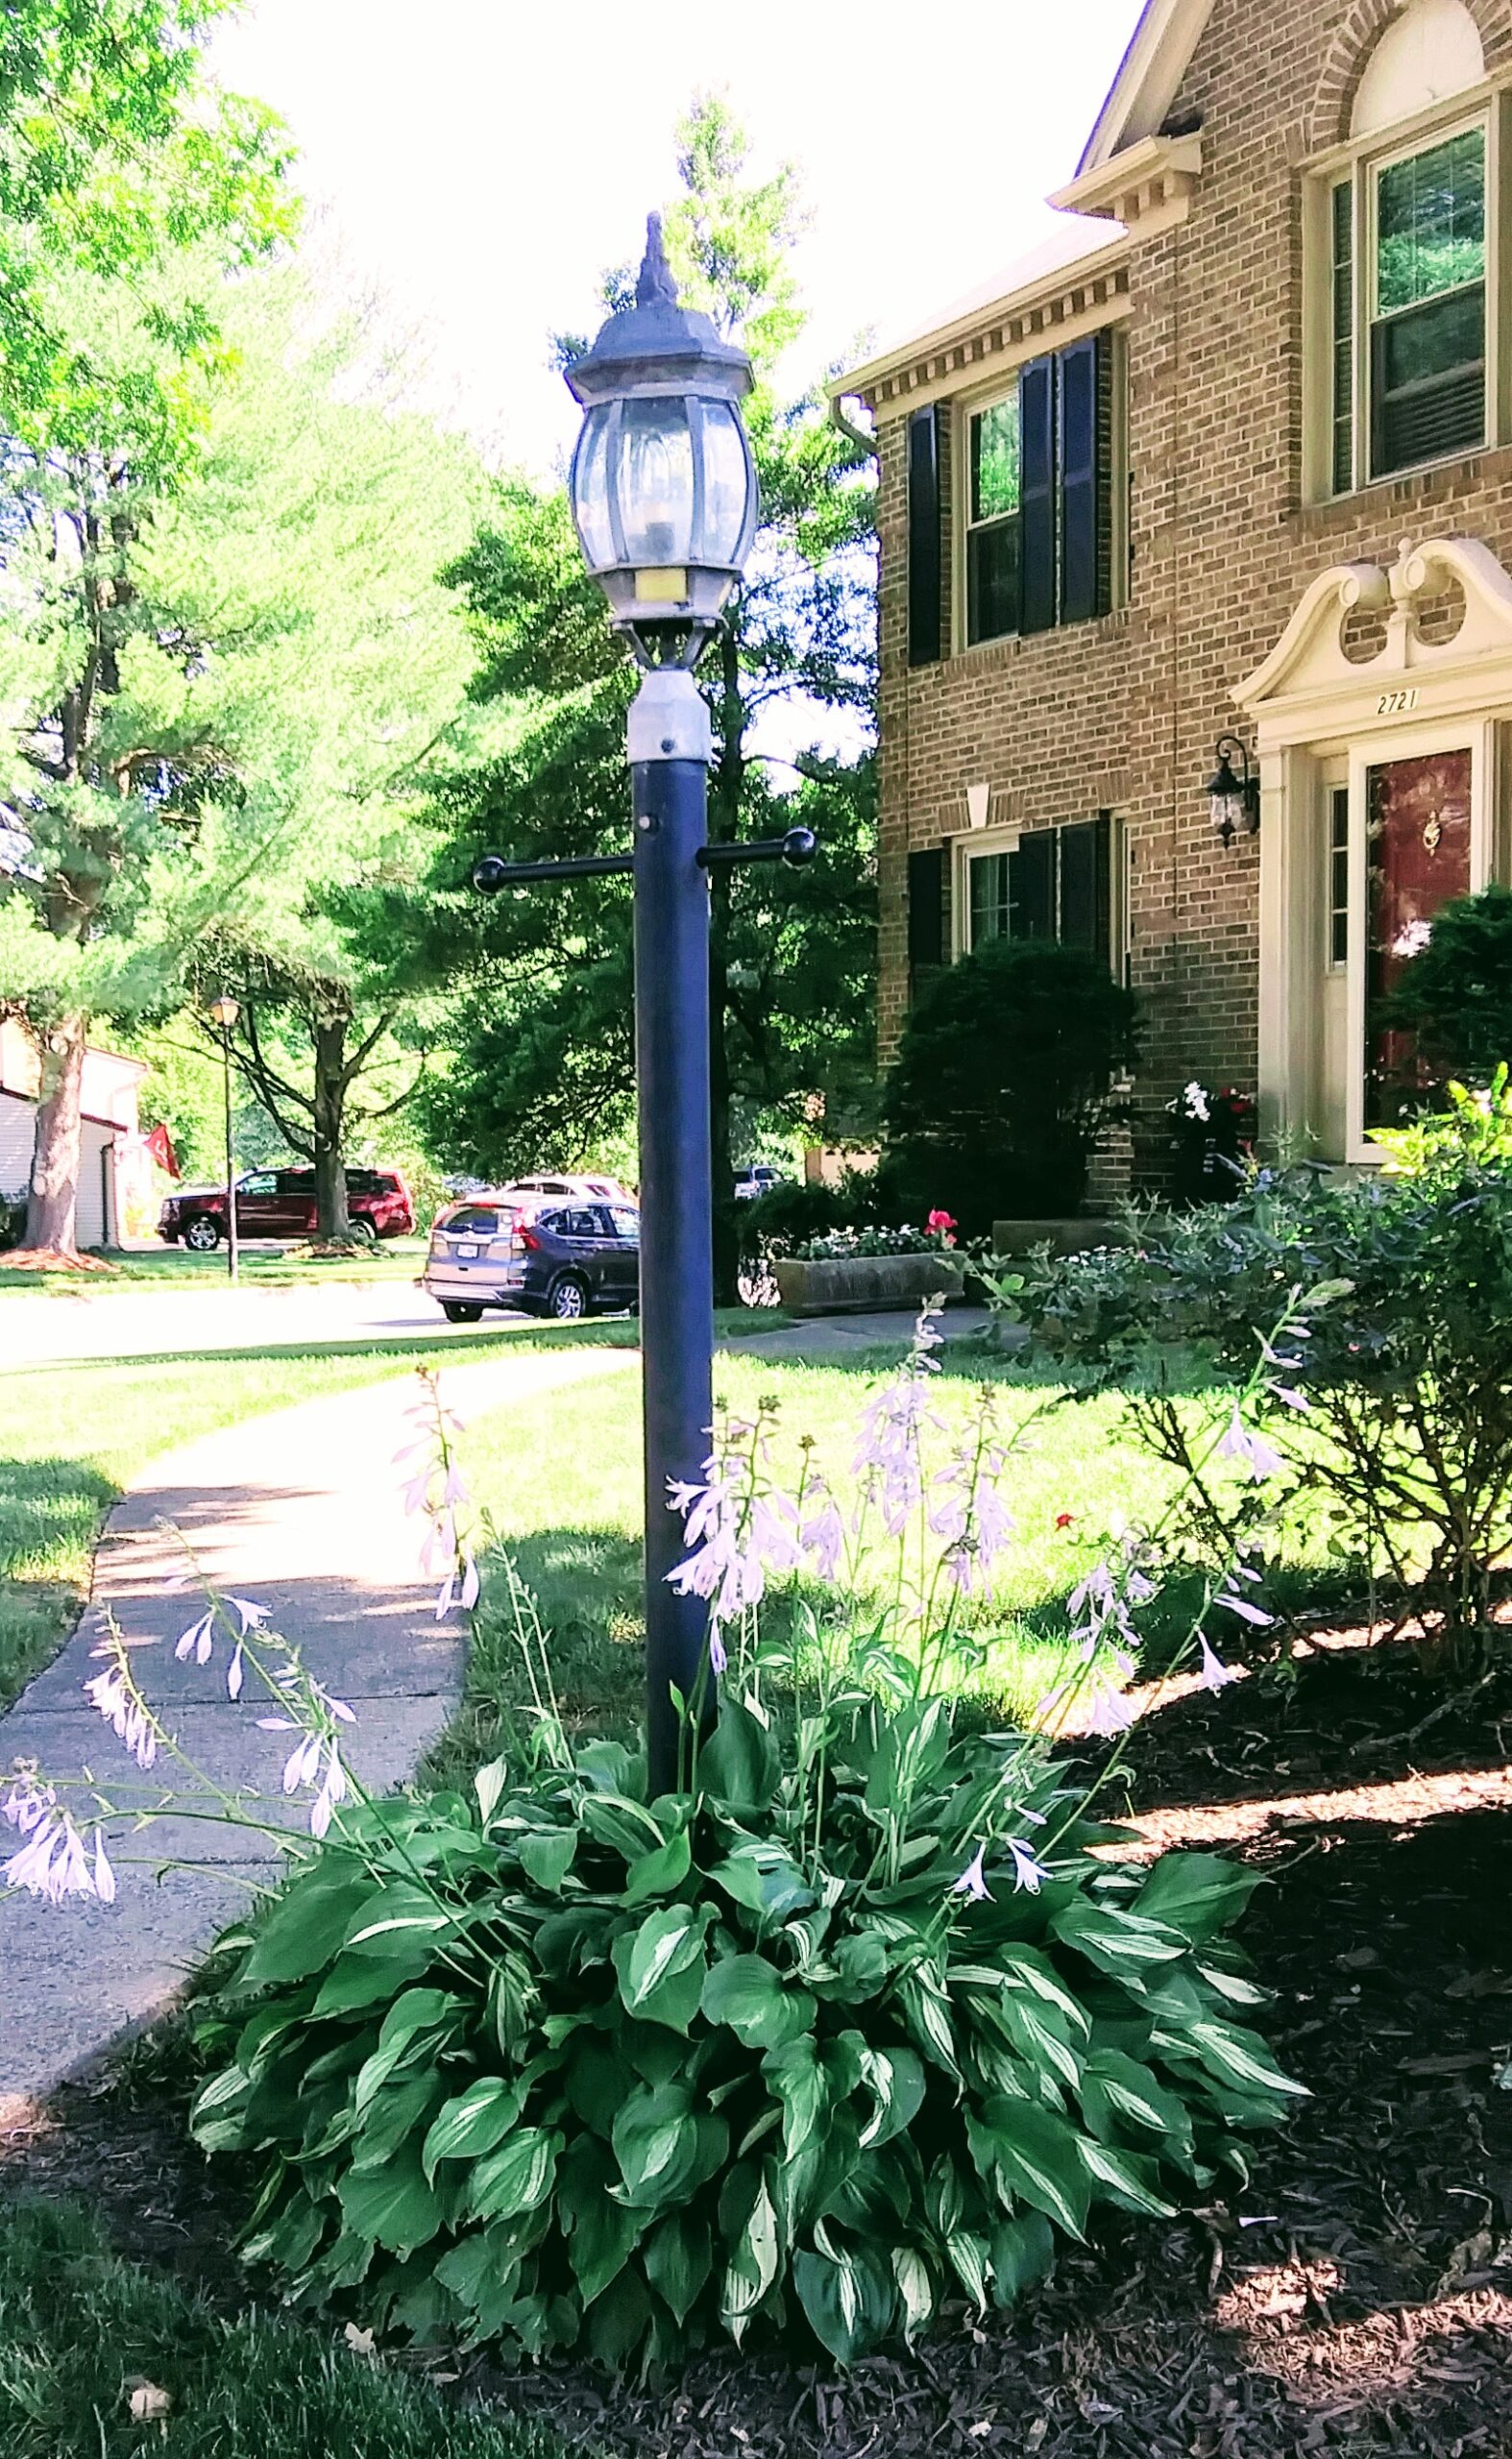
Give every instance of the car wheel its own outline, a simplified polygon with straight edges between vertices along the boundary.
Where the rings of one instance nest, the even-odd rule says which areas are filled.
[[[450,1302],[442,1301],[442,1311],[447,1321],[456,1324],[467,1324],[476,1323],[481,1319],[483,1308],[481,1304],[468,1302]]]
[[[190,1219],[183,1233],[184,1245],[196,1254],[210,1254],[221,1244],[221,1230],[212,1217],[201,1215]]]
[[[548,1300],[548,1311],[552,1318],[563,1321],[581,1321],[588,1312],[587,1293],[583,1284],[573,1276],[564,1274],[552,1284]]]
[[[364,1216],[349,1216],[349,1234],[365,1247],[376,1244],[377,1233],[371,1221]]]

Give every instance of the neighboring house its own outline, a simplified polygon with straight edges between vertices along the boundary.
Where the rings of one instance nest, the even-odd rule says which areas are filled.
[[[92,1048],[85,1056],[82,1103],[84,1113],[76,1235],[80,1248],[127,1245],[153,1234],[151,1164],[139,1130],[136,1094],[147,1066],[134,1059]],[[32,1168],[39,1062],[35,1045],[18,1021],[0,1021],[0,1195],[12,1198],[27,1193]],[[141,1191],[144,1176],[149,1198],[144,1217]]]
[[[1258,1088],[1262,1132],[1337,1160],[1370,1160],[1372,1137],[1419,1089],[1412,1049],[1383,1028],[1379,1002],[1444,902],[1512,869],[1512,0],[1149,0],[1074,180],[1050,202],[1078,215],[1037,257],[834,387],[871,409],[880,465],[882,858],[881,1038],[889,1055],[912,992],[932,968],[997,933],[1056,936],[1103,950],[1145,1005],[1142,1156],[1158,1158],[1160,1104],[1189,1077]],[[1222,735],[1238,783],[1253,758],[1259,781],[1257,835],[1242,803],[1208,807]]]

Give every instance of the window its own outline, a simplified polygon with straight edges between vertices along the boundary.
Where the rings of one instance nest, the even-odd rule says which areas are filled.
[[[1328,962],[1332,969],[1347,966],[1349,953],[1350,873],[1349,868],[1349,792],[1347,785],[1329,789],[1329,801],[1328,884]]]
[[[1052,939],[1112,959],[1111,821],[1107,814],[1096,819],[1027,831],[1012,844],[977,850],[968,844],[963,849],[963,953],[999,937]]]
[[[1112,601],[1112,533],[1116,336],[1105,330],[1020,368],[1014,391],[968,414],[963,485],[965,637],[969,644],[1077,622],[1107,611]]]
[[[1330,476],[1333,493],[1481,446],[1487,435],[1488,123],[1481,121],[1404,154],[1362,163],[1329,191],[1332,437]]]
[[[607,1216],[610,1227],[610,1234],[631,1242],[638,1242],[640,1233],[640,1224],[638,1212],[626,1207],[615,1206],[609,1208]]]
[[[942,572],[940,463],[944,410],[937,405],[915,412],[908,423],[908,653],[911,666],[938,662],[942,648]]]

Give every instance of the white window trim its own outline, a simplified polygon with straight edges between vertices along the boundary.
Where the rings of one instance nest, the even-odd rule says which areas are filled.
[[[1345,500],[1333,487],[1333,388],[1332,191],[1343,178],[1352,181],[1353,301],[1353,495],[1395,483],[1427,470],[1455,464],[1508,439],[1512,355],[1501,333],[1504,277],[1512,232],[1512,205],[1507,194],[1512,149],[1504,140],[1508,89],[1500,80],[1455,95],[1390,129],[1376,130],[1316,158],[1304,174],[1304,500],[1310,503]],[[1379,171],[1478,126],[1485,134],[1486,259],[1485,426],[1480,444],[1378,476],[1371,473],[1370,342],[1375,314],[1377,187]]]
[[[952,960],[957,961],[970,952],[970,865],[974,860],[1015,852],[1024,833],[1020,826],[972,831],[969,836],[955,839],[951,904],[952,927]]]
[[[970,896],[969,866],[974,859],[1016,852],[1025,835],[1036,833],[1018,824],[973,831],[953,840],[951,890],[952,962],[957,962],[970,951]],[[1114,812],[1110,814],[1109,873],[1110,919],[1109,963],[1113,979],[1127,986],[1131,952],[1130,918],[1132,908],[1132,838],[1122,816]],[[1044,824],[1046,828],[1074,826],[1102,816],[1094,810]]]

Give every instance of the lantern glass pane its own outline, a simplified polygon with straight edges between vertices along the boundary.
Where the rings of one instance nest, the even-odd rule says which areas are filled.
[[[616,482],[626,561],[633,568],[650,569],[685,566],[691,561],[694,487],[693,450],[686,403],[681,398],[631,398],[622,404]]]
[[[576,449],[572,475],[573,509],[585,559],[591,572],[611,568],[616,561],[608,505],[607,437],[612,405],[605,403],[589,410]]]
[[[722,401],[705,401],[702,412],[703,458],[703,533],[695,559],[714,568],[735,564],[745,522],[750,475],[739,415],[733,403]]]

